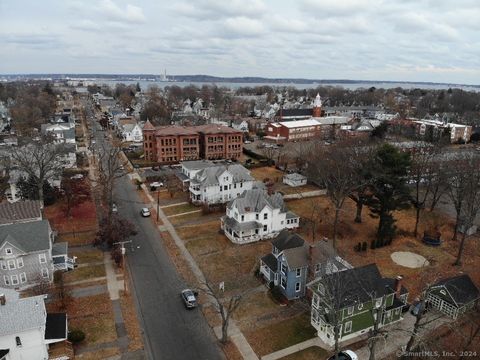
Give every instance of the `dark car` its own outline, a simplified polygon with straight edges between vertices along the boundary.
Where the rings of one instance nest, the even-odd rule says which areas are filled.
[[[190,289],[185,289],[181,291],[181,296],[186,308],[188,309],[192,309],[196,307],[197,307],[196,292],[195,292]]]

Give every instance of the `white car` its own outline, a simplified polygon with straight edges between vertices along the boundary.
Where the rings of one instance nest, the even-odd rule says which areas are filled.
[[[159,187],[163,187],[164,186],[163,182],[154,182],[150,184],[150,190],[152,191],[156,191]]]
[[[358,356],[352,351],[350,350],[345,350],[338,353],[338,360],[359,360]],[[327,360],[335,360],[335,355],[333,355]]]
[[[142,208],[141,211],[141,216],[144,217],[149,217],[151,214],[148,208]]]
[[[114,202],[112,205],[112,213],[118,213],[118,208],[116,204]]]
[[[181,296],[185,306],[188,309],[192,309],[196,307],[197,307],[197,301],[196,296],[197,296],[195,292],[190,289],[185,289],[181,291]]]

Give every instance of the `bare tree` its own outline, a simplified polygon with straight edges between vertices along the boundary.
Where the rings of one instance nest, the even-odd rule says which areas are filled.
[[[227,299],[223,298],[221,295],[220,289],[215,289],[213,285],[207,281],[202,284],[201,290],[211,299],[212,304],[216,311],[221,317],[222,323],[221,327],[222,333],[221,342],[225,344],[228,340],[228,332],[230,321],[232,316],[239,307],[245,294],[240,294],[234,295]]]
[[[424,146],[411,154],[411,158],[412,164],[409,173],[409,183],[413,188],[412,202],[416,212],[414,231],[414,236],[417,237],[421,213],[425,208],[426,202],[435,188],[438,192],[438,185],[436,179],[441,175],[437,173],[443,169],[437,165],[437,158],[438,153],[435,148],[428,146]]]
[[[56,177],[60,176],[65,165],[65,161],[63,157],[66,152],[63,144],[53,144],[51,137],[41,137],[41,139],[30,141],[27,145],[19,147],[12,147],[9,153],[12,165],[21,171],[27,174],[29,178],[38,180],[37,185],[38,197],[43,205],[44,199],[44,194],[43,187],[46,182]]]
[[[122,162],[120,158],[121,152],[121,144],[114,144],[114,146],[103,143],[98,153],[98,182],[102,191],[102,202],[108,208],[107,213],[109,218],[112,212],[113,198],[113,193],[115,181],[124,175],[123,166]]]
[[[461,261],[466,233],[473,224],[474,220],[480,209],[480,158],[474,154],[470,153],[465,153],[459,158],[452,162],[450,165],[451,174],[448,179],[448,185],[447,194],[453,205],[456,213],[456,217],[453,240],[457,240],[457,234],[460,226],[463,226],[463,235],[457,258],[455,264],[459,265]]]
[[[358,153],[352,144],[346,143],[338,143],[338,144],[326,147],[327,146],[318,147],[308,161],[308,171],[311,179],[325,187],[328,195],[335,208],[333,228],[333,245],[336,249],[336,243],[339,214],[347,197],[357,188],[362,185],[363,178],[361,176],[362,163],[357,155]]]

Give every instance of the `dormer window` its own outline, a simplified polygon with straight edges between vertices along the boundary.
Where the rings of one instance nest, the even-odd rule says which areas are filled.
[[[13,253],[12,249],[11,248],[7,248],[6,247],[5,252],[7,255],[12,255]]]
[[[39,254],[39,262],[42,263],[46,263],[46,256],[43,252],[42,254]]]
[[[19,336],[16,336],[15,341],[16,339],[16,346],[18,347],[22,346],[22,344],[21,340]]]

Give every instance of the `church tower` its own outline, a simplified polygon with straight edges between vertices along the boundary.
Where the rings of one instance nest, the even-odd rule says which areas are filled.
[[[321,117],[322,107],[322,103],[320,95],[317,93],[316,97],[313,104],[313,112],[312,116],[315,117]]]

